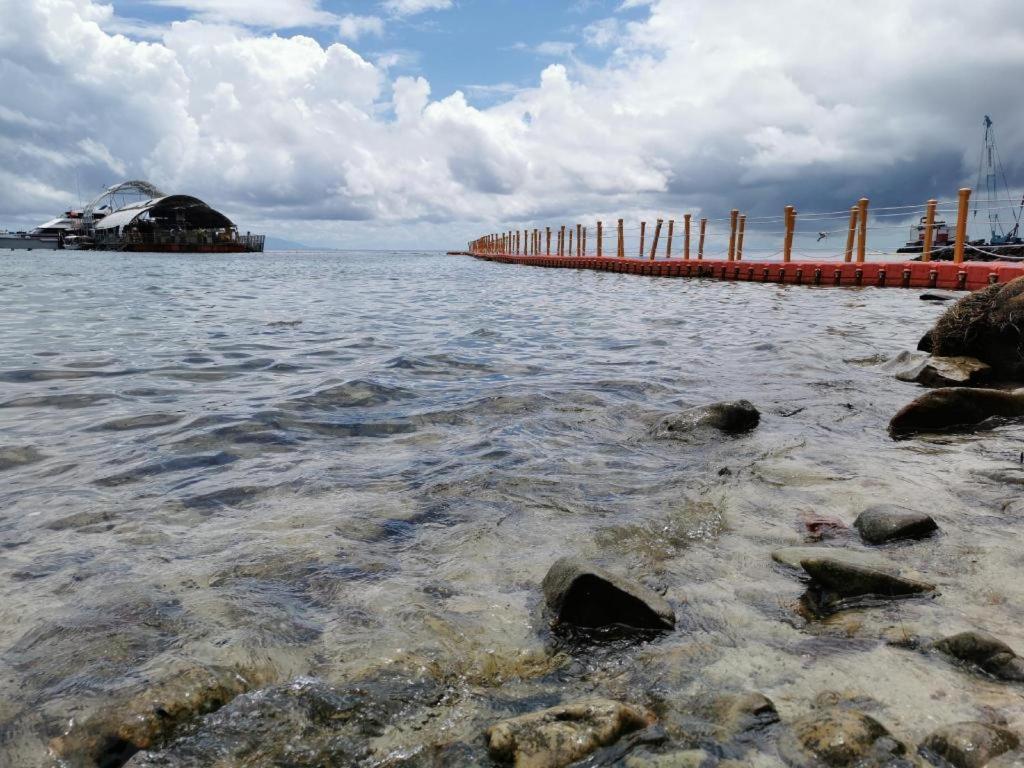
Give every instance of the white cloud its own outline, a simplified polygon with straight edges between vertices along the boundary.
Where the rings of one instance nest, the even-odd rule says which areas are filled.
[[[378,16],[362,16],[349,14],[340,18],[338,22],[339,36],[345,39],[355,41],[367,34],[380,36],[384,31],[384,21]]]
[[[453,0],[383,0],[382,7],[389,13],[396,16],[409,16],[432,10],[447,10],[453,6]]]
[[[313,26],[324,26],[337,23],[337,17],[333,14],[320,9],[318,0],[228,0],[149,0],[152,4],[185,9],[195,14],[198,19],[222,23],[233,23],[275,29],[284,29]]]
[[[139,42],[111,33],[112,9],[83,0],[0,0],[0,79],[5,85],[0,117],[0,225],[49,214],[75,202],[75,175],[86,193],[124,176],[149,178],[162,188],[200,195],[233,214],[247,230],[260,227],[287,236],[358,244],[459,244],[475,233],[520,223],[730,207],[773,213],[786,201],[805,209],[836,209],[864,194],[901,203],[949,193],[972,175],[983,113],[993,111],[1008,172],[1024,170],[1024,106],[1005,95],[1024,67],[1024,23],[1015,20],[1011,0],[980,0],[968,13],[951,0],[869,0],[816,13],[800,0],[783,0],[770,6],[739,1],[654,0],[642,21],[595,25],[578,40],[611,50],[608,64],[590,67],[577,60],[545,68],[530,86],[473,86],[493,107],[474,106],[462,93],[433,95],[427,78],[389,77],[386,55],[373,63],[343,43],[325,46],[308,37],[253,33],[254,19],[229,2],[202,3],[202,19],[173,24],[158,41]],[[277,0],[261,23],[268,28],[285,24],[283,7],[321,14],[317,3]]]

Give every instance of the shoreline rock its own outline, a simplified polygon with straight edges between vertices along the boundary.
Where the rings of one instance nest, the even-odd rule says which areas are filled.
[[[854,523],[863,540],[871,544],[881,544],[899,540],[924,538],[936,531],[938,527],[933,518],[926,514],[882,503],[866,509],[858,517]]]
[[[1001,680],[1012,682],[1024,682],[1024,660],[1008,645],[990,634],[980,631],[967,631],[950,636],[934,643],[933,648],[960,661],[973,664],[985,672]]]
[[[992,389],[968,388],[941,388],[925,393],[901,409],[890,421],[889,432],[895,439],[921,433],[947,432],[959,428],[969,428],[993,417],[1005,417],[1010,418],[1024,416],[1024,390],[1007,391]]]
[[[639,582],[622,577],[573,557],[562,557],[552,565],[542,583],[546,602],[558,624],[567,624],[584,628],[597,628],[621,624],[636,629],[669,630],[675,627],[675,612],[667,600]]]
[[[820,766],[880,766],[901,764],[891,762],[902,757],[907,751],[905,745],[893,737],[883,725],[873,718],[861,712],[837,707],[810,713],[792,723],[779,742],[779,752],[788,765],[809,768]]]
[[[985,382],[991,377],[993,367],[972,357],[964,356],[943,357],[902,352],[885,366],[890,370],[895,371],[895,378],[901,381],[920,384],[931,387],[968,386],[976,386]]]
[[[658,421],[651,430],[652,435],[659,439],[683,439],[702,430],[715,430],[728,434],[738,434],[750,431],[757,427],[760,421],[760,413],[754,405],[746,400],[720,402],[688,409],[676,414],[665,417]]]
[[[920,754],[933,763],[939,765],[941,760],[955,768],[982,768],[993,759],[1020,746],[1019,738],[1009,731],[1003,728],[978,722],[964,722],[945,726],[936,730],[924,739],[919,747]]]

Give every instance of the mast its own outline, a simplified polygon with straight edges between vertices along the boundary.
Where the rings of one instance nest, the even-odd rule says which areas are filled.
[[[1000,200],[999,195],[999,180],[1001,176],[1004,191],[1006,196],[1003,201],[1010,203],[1010,192],[995,140],[993,122],[989,115],[984,115],[985,131],[981,157],[980,156],[974,218],[977,214],[977,206],[982,200],[982,177],[984,177],[984,200],[987,211],[991,245],[1001,245],[1016,240],[1018,234],[1021,211],[1024,207],[1024,199],[1022,199],[1021,208],[1015,211],[1011,208],[1014,224],[1008,232],[1004,231],[1003,226],[999,219]]]

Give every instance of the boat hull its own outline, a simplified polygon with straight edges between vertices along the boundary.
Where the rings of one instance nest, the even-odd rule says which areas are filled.
[[[17,235],[0,235],[0,250],[58,250],[59,245],[56,239]]]

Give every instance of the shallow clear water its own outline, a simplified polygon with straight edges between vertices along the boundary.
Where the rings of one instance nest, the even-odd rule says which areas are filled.
[[[911,744],[940,724],[992,714],[1024,726],[1024,697],[1015,689],[969,675],[938,659],[884,644],[894,629],[927,637],[983,627],[1024,651],[1020,485],[1024,427],[1009,425],[971,435],[893,442],[885,432],[889,417],[921,389],[895,380],[879,364],[914,345],[942,308],[904,290],[800,288],[514,267],[428,253],[270,254],[256,257],[0,253],[0,764],[46,765],[48,743],[70,726],[115,710],[121,698],[199,665],[240,668],[254,687],[310,676],[339,682],[397,666],[446,681],[443,717],[373,747],[391,754],[429,744],[478,741],[482,727],[529,701],[553,701],[593,692],[639,701],[711,691],[758,690],[773,698],[784,720],[802,714],[822,691],[836,690],[871,698],[874,715]],[[804,585],[770,563],[772,548],[805,541],[809,514],[851,522],[862,509],[881,500],[931,512],[944,532],[930,541],[888,548],[889,554],[939,584],[939,597],[846,612],[810,624],[793,609]],[[539,581],[561,554],[580,554],[663,589],[681,617],[677,630],[649,643],[567,654],[553,646],[541,613]],[[688,406],[743,396],[759,406],[763,423],[748,436],[691,443],[652,440],[646,431],[659,417]]]

